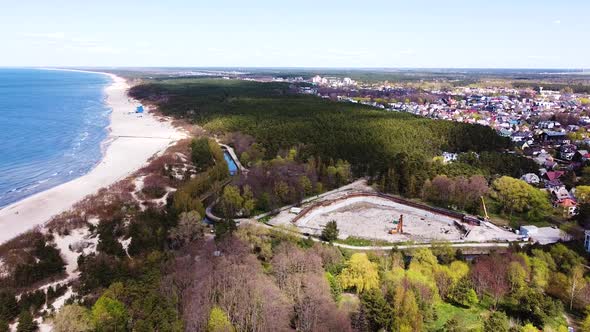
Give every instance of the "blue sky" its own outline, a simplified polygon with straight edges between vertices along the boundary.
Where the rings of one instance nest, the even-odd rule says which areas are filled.
[[[224,0],[192,1],[173,0],[161,1],[119,1],[0,0],[0,40],[2,47],[0,66],[176,66],[345,67],[562,68],[590,68],[590,0],[537,1],[525,0],[481,0],[353,1],[309,0],[287,1],[228,1]]]

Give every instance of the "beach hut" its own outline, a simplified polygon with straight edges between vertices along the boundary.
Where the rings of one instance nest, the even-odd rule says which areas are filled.
[[[141,105],[137,107],[136,112],[137,113],[142,114],[144,111],[144,109],[142,105]]]

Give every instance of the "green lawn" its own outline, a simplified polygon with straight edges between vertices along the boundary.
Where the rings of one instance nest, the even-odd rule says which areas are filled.
[[[449,320],[453,318],[457,319],[460,325],[464,327],[469,331],[482,331],[484,319],[488,316],[489,310],[485,308],[490,304],[483,303],[471,308],[466,308],[458,307],[446,302],[442,302],[435,306],[437,316],[437,320],[427,326],[429,331],[437,331]],[[556,331],[561,326],[568,326],[563,316],[550,318],[544,326],[544,330],[551,331]]]
[[[263,217],[257,220],[260,221],[258,222],[264,223],[266,224],[269,220],[273,218],[273,215],[270,215]]]
[[[468,309],[455,306],[445,302],[436,305],[437,319],[429,326],[431,330],[436,331],[442,327],[447,321],[453,318],[457,319],[461,326],[465,327],[468,330],[473,330],[478,331],[482,328],[483,320],[482,315],[488,310],[478,306],[476,306]]]
[[[382,240],[373,240],[361,238],[351,236],[346,239],[343,240],[339,239],[335,241],[337,243],[354,246],[391,246],[397,244],[401,244],[399,243],[394,243]]]

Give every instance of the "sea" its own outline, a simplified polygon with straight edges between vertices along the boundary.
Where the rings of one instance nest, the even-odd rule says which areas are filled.
[[[27,197],[69,181],[88,173],[102,158],[105,141],[108,135],[109,117],[111,110],[106,103],[106,95],[104,90],[112,81],[110,77],[97,73],[55,70],[0,68],[0,208]]]

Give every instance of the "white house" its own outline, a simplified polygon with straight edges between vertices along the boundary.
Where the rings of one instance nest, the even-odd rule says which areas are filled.
[[[538,123],[538,127],[541,129],[553,129],[557,127],[560,127],[561,125],[559,122],[555,121],[541,121]]]
[[[521,226],[520,229],[520,234],[525,237],[529,237],[538,233],[538,227],[537,227],[533,225],[527,225],[525,226]]]
[[[354,85],[355,82],[350,78],[349,77],[345,77],[343,80],[344,85]]]
[[[443,163],[445,163],[446,164],[457,160],[458,154],[454,153],[447,152],[443,152],[442,156],[443,158]]]
[[[529,184],[538,184],[540,183],[540,179],[539,176],[533,173],[526,173],[528,174],[524,174],[520,179],[528,183]]]

